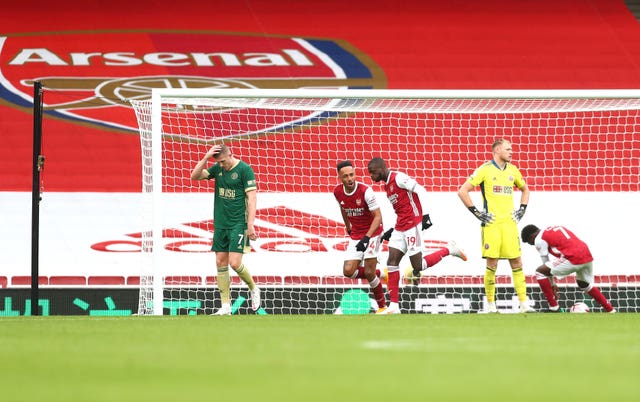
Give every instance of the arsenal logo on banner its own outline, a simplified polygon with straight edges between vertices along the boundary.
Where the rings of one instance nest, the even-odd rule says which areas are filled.
[[[41,81],[48,90],[44,100],[47,115],[79,123],[129,132],[137,132],[137,124],[128,100],[149,98],[152,88],[332,88],[337,87],[386,88],[386,79],[381,69],[367,56],[343,41],[337,40],[225,33],[157,32],[131,32],[83,33],[73,32],[40,35],[0,36],[0,98],[7,103],[23,108],[32,108],[33,81]]]

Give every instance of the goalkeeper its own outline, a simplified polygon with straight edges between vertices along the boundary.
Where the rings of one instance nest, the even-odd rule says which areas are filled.
[[[378,306],[377,313],[384,311],[387,307],[382,283],[376,270],[379,251],[381,243],[380,236],[382,232],[382,217],[379,205],[372,189],[368,186],[356,180],[355,170],[351,161],[342,161],[337,164],[338,176],[342,184],[336,186],[333,193],[339,205],[347,233],[352,237],[345,252],[343,267],[343,274],[347,277],[354,279],[366,278],[373,293]],[[364,259],[364,266],[359,265]]]
[[[554,276],[563,277],[576,273],[576,282],[580,290],[589,295],[609,313],[617,313],[612,305],[594,284],[593,267],[593,257],[587,245],[566,228],[561,226],[553,226],[540,230],[536,225],[527,225],[522,229],[521,236],[523,242],[535,246],[543,263],[536,271],[536,278],[544,295],[548,302],[550,311],[559,311],[559,305],[557,299],[558,290],[554,282]],[[554,257],[552,262],[550,256]]]
[[[445,256],[449,255],[458,257],[465,261],[467,258],[462,250],[452,243],[423,258],[422,251],[423,244],[422,231],[428,229],[432,224],[429,214],[423,214],[421,201],[426,195],[426,190],[412,178],[401,172],[390,171],[382,158],[372,158],[368,164],[368,171],[371,178],[374,182],[383,182],[387,197],[393,207],[397,218],[395,226],[383,234],[382,239],[388,241],[389,252],[387,262],[386,277],[390,300],[389,307],[379,314],[400,314],[399,299],[399,283],[400,279],[399,264],[406,253],[409,257],[412,268],[411,273],[414,278],[418,278],[422,271],[440,262]]]
[[[482,256],[486,261],[486,268],[484,278],[485,293],[487,298],[487,313],[498,313],[495,301],[495,279],[497,266],[500,259],[508,259],[512,270],[513,285],[520,303],[520,312],[524,313],[533,311],[527,302],[526,283],[521,256],[521,250],[517,224],[523,216],[528,204],[530,192],[518,168],[511,164],[513,152],[511,143],[504,139],[499,139],[492,144],[493,159],[484,163],[476,169],[466,182],[460,187],[458,194],[462,202],[481,223],[482,237]],[[470,196],[470,192],[478,185],[481,189],[484,208],[481,212],[474,205]],[[520,207],[514,210],[513,199],[513,192],[516,187],[521,190]]]
[[[252,308],[255,312],[260,306],[260,289],[256,286],[248,269],[242,261],[243,253],[250,248],[249,240],[256,240],[254,225],[256,210],[256,199],[257,187],[253,169],[246,163],[234,157],[227,146],[223,145],[214,145],[196,165],[190,175],[193,180],[215,179],[214,212],[214,232],[212,248],[216,255],[217,279],[222,305],[215,315],[231,315],[231,309],[229,267],[231,267],[248,286],[251,293]],[[207,164],[212,157],[216,163],[212,166],[207,168]]]

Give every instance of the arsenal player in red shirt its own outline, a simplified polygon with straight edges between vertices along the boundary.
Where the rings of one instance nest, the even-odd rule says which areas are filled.
[[[377,260],[382,240],[380,238],[383,229],[380,208],[373,190],[368,186],[356,180],[355,170],[351,161],[342,161],[337,164],[338,175],[341,183],[335,187],[333,193],[339,205],[347,233],[351,239],[345,252],[343,267],[343,274],[347,277],[354,279],[364,278],[368,280],[378,306],[378,313],[386,310],[386,301],[383,286],[379,276],[376,272]]]
[[[616,311],[608,300],[594,284],[593,263],[593,257],[587,245],[568,229],[562,226],[554,226],[548,227],[543,230],[534,225],[526,225],[521,232],[522,242],[535,246],[544,264],[536,269],[536,278],[548,302],[550,311],[558,311],[559,307],[557,299],[557,287],[554,282],[554,277],[564,277],[576,273],[576,282],[580,290],[589,295],[609,313],[615,313]]]
[[[412,278],[419,278],[422,271],[440,262],[445,256],[450,255],[458,257],[465,261],[468,259],[462,250],[452,243],[423,258],[422,251],[423,246],[422,231],[428,229],[432,224],[429,214],[424,213],[422,203],[426,194],[426,190],[412,178],[403,173],[389,170],[382,158],[372,158],[368,164],[368,169],[371,179],[375,182],[383,182],[387,197],[392,205],[397,217],[395,228],[390,229],[382,235],[381,239],[388,240],[389,253],[387,261],[387,278],[390,303],[388,308],[381,314],[400,314],[399,301],[399,283],[400,277],[399,264],[404,255],[408,254],[412,267]]]

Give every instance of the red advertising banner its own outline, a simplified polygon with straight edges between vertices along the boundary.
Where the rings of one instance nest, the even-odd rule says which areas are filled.
[[[0,191],[27,191],[30,187],[32,81],[41,80],[51,91],[44,96],[47,109],[43,149],[62,156],[48,160],[45,178],[48,191],[140,191],[140,158],[133,111],[120,100],[145,96],[151,87],[313,87],[340,82],[363,88],[470,89],[506,89],[635,88],[640,77],[640,25],[622,0],[568,0],[549,2],[472,1],[452,2],[411,0],[399,3],[378,0],[366,1],[281,2],[277,1],[187,1],[162,7],[148,7],[148,3],[124,1],[89,2],[36,0],[24,3],[14,2],[4,5],[0,52]],[[89,172],[100,166],[100,181]]]

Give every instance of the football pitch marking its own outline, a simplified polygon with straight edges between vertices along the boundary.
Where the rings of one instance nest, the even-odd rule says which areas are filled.
[[[362,349],[375,350],[400,351],[451,352],[459,351],[474,352],[486,352],[494,349],[494,345],[473,342],[471,338],[465,337],[460,337],[456,338],[447,338],[448,343],[444,344],[441,342],[433,342],[433,340],[426,339],[412,340],[408,339],[390,340],[380,340],[364,341],[361,345]]]
[[[416,340],[385,340],[381,341],[365,341],[362,345],[363,349],[386,350],[417,350],[426,349],[426,345],[423,343]]]

